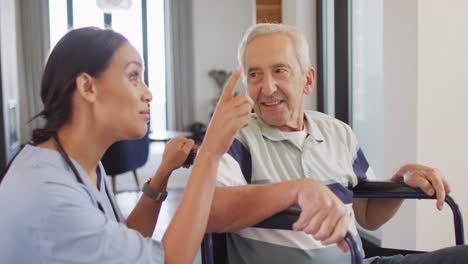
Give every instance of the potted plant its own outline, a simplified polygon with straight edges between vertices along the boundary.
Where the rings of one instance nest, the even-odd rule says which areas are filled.
[[[218,101],[220,96],[222,93],[223,88],[226,82],[232,73],[232,72],[224,70],[220,70],[215,69],[208,71],[208,76],[209,76],[214,80],[216,84],[219,89],[217,96],[217,97],[212,100],[212,106],[215,107]]]

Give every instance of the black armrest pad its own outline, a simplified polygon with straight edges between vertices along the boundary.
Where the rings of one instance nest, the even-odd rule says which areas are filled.
[[[277,214],[276,214],[269,218],[255,225],[254,227],[263,228],[279,229],[288,230],[292,230],[292,225],[298,218],[301,212],[301,209],[297,206],[293,206],[289,208]]]
[[[432,199],[436,196],[428,196],[419,188],[413,188],[404,183],[398,182],[379,182],[363,182],[358,184],[353,190],[355,198],[409,198]],[[301,212],[300,206],[293,206],[281,212],[280,212],[265,220],[255,225],[255,227],[264,228],[270,228],[288,230],[292,230],[292,225],[298,218]]]
[[[436,199],[435,195],[431,196],[427,195],[419,188],[413,188],[404,183],[396,182],[364,182],[358,184],[353,190],[354,198],[393,198],[400,199],[404,198],[421,199]],[[288,230],[292,230],[292,225],[298,218],[302,210],[297,206],[293,206],[255,225],[255,227],[264,228],[270,228]],[[454,219],[456,242],[457,245],[464,245],[464,232],[462,216],[458,206],[451,197],[447,194],[445,201],[450,207],[454,215]]]
[[[426,194],[419,188],[415,188],[411,187],[404,183],[400,182],[377,182],[363,182],[359,184],[353,188],[354,198],[409,198],[430,199],[434,199],[436,196],[430,196]]]

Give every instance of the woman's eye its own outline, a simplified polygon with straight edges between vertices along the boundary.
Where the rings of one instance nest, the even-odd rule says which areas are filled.
[[[130,76],[130,80],[133,81],[138,81],[139,79],[139,74],[135,72],[136,73],[132,73]]]

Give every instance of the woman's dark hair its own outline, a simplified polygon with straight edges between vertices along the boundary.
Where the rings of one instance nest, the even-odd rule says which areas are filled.
[[[42,117],[47,120],[44,128],[38,128],[33,131],[32,140],[34,144],[39,144],[47,140],[61,128],[69,119],[71,115],[71,103],[72,95],[76,85],[76,77],[81,73],[86,73],[96,78],[107,69],[109,63],[114,53],[123,43],[127,42],[126,38],[120,34],[111,30],[100,29],[93,27],[86,27],[69,31],[67,34],[62,37],[53,49],[49,56],[42,76],[41,87],[41,98],[45,108],[33,118]]]

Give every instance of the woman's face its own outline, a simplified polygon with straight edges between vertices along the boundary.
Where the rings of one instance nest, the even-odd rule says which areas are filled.
[[[144,63],[140,55],[134,47],[126,41],[121,47],[116,50],[111,59],[107,68],[96,80],[97,94],[95,112],[98,124],[104,124],[103,128],[104,132],[118,140],[123,139],[136,138],[144,136],[147,131],[150,118],[149,103],[152,99],[151,93],[148,87],[143,81]]]

